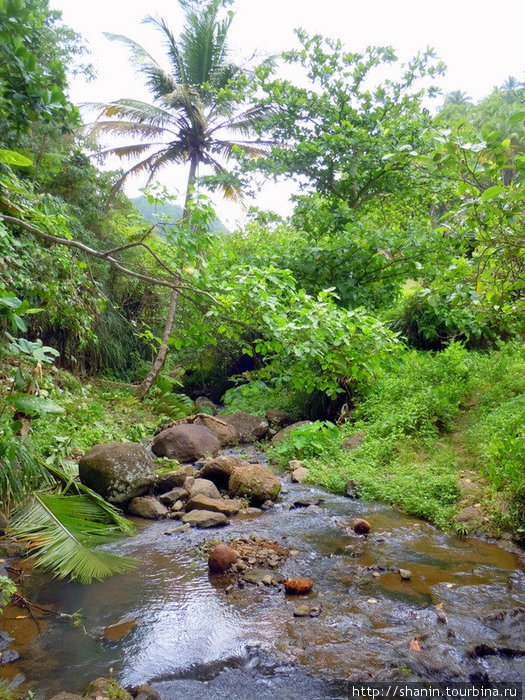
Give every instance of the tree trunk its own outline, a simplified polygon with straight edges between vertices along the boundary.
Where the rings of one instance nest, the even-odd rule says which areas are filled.
[[[136,393],[137,397],[141,400],[146,396],[163,367],[168,353],[168,342],[172,331],[177,309],[179,293],[180,275],[177,273],[174,278],[175,286],[172,290],[170,298],[170,303],[161,341],[157,355],[148,374],[138,387]],[[183,216],[184,221],[189,219],[189,204],[191,200],[191,189],[195,183],[198,164],[198,160],[195,156],[191,158]]]

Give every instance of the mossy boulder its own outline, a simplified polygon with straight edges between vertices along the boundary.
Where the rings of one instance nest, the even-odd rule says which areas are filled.
[[[120,505],[146,493],[155,481],[155,473],[153,460],[140,443],[108,443],[96,445],[83,456],[79,463],[79,474],[81,482],[99,494],[110,503]]]
[[[212,431],[204,425],[188,424],[179,424],[162,431],[155,437],[151,449],[156,456],[176,459],[180,462],[193,462],[207,455],[216,455],[220,447],[220,441]]]
[[[261,504],[268,500],[273,500],[277,498],[281,489],[281,484],[279,480],[268,467],[258,464],[252,464],[247,463],[235,469],[230,476],[228,488],[230,495],[247,498],[252,503],[256,505]]]

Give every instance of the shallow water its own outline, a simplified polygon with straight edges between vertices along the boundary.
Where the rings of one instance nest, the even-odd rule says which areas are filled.
[[[345,499],[306,485],[285,485],[290,490],[274,508],[260,515],[234,517],[227,528],[165,535],[177,523],[140,521],[138,536],[112,544],[111,549],[140,558],[139,569],[89,586],[53,582],[33,573],[25,587],[31,599],[70,614],[81,609],[85,631],[67,621],[41,620],[39,633],[32,619],[14,619],[25,611],[9,608],[0,626],[10,633],[21,660],[0,667],[0,678],[24,674],[37,698],[47,698],[60,690],[82,690],[92,679],[110,672],[125,686],[149,682],[167,698],[293,698],[345,697],[345,684],[350,680],[384,680],[398,678],[441,680],[525,680],[525,577],[518,554],[478,539],[461,540],[382,505]],[[305,602],[323,607],[319,618],[294,618],[293,609],[304,600],[285,596],[282,590],[249,586],[226,594],[229,576],[209,576],[206,561],[197,547],[214,536],[223,540],[252,534],[266,537],[300,553],[289,558],[280,571],[287,576],[307,576],[316,582]],[[326,499],[320,509],[288,509],[298,496],[319,496]],[[365,517],[373,527],[366,539],[346,529],[355,517]],[[401,581],[397,567],[411,569],[412,580]],[[418,638],[422,651],[410,650],[412,639]]]

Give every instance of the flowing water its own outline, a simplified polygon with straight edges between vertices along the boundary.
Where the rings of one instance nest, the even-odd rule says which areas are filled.
[[[140,558],[139,569],[89,586],[54,582],[33,573],[26,585],[31,599],[69,614],[81,610],[83,628],[65,620],[43,620],[37,625],[24,611],[9,608],[0,624],[11,636],[21,659],[0,668],[5,678],[23,673],[37,698],[47,698],[61,690],[81,690],[94,678],[112,673],[124,686],[148,682],[166,698],[304,698],[344,698],[348,680],[426,679],[440,681],[525,681],[525,575],[518,554],[479,539],[459,539],[382,505],[346,499],[305,485],[287,485],[289,491],[273,509],[257,515],[238,516],[223,530],[195,530],[166,537],[165,531],[177,523],[140,521],[138,535],[111,545],[112,550]],[[207,539],[245,536],[260,535],[298,552],[280,570],[286,576],[307,576],[316,582],[305,602],[322,608],[320,617],[294,618],[293,610],[306,600],[286,596],[281,589],[248,585],[228,593],[229,576],[209,576],[206,559],[197,548]],[[364,517],[373,525],[369,537],[359,537],[347,528],[355,517]],[[295,499],[308,496],[325,498],[320,508],[288,509]],[[401,581],[399,566],[413,572],[411,581]]]

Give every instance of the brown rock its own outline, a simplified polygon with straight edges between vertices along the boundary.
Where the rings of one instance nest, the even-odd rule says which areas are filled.
[[[279,480],[268,467],[258,464],[248,464],[248,463],[234,470],[229,479],[229,492],[234,495],[248,498],[252,503],[257,504],[263,503],[267,500],[274,500],[278,495],[280,491],[281,485]]]
[[[358,518],[353,521],[352,526],[353,529],[356,534],[360,534],[365,535],[370,532],[371,526],[368,521],[364,519]]]
[[[152,444],[152,452],[159,457],[168,457],[183,462],[193,462],[206,455],[216,455],[220,447],[220,442],[213,432],[203,425],[187,424],[180,424],[163,431],[156,436]]]
[[[210,410],[212,415],[217,415],[217,407],[213,401],[204,396],[200,396],[194,402],[197,409],[202,409],[202,408]]]
[[[313,582],[311,579],[299,578],[294,578],[292,579],[286,579],[283,581],[285,588],[286,594],[306,594],[311,590],[313,586]]]
[[[67,691],[63,691],[53,696],[50,700],[82,700],[81,696],[77,694],[68,692]]]
[[[212,549],[209,554],[208,565],[210,572],[215,573],[224,573],[236,562],[240,554],[226,544],[222,543]]]
[[[195,419],[194,424],[197,425],[203,425],[214,433],[220,442],[221,447],[232,445],[236,445],[239,441],[239,435],[235,427],[222,419],[201,415]]]
[[[99,494],[106,500],[114,504],[122,504],[134,497],[146,493],[155,480],[155,475],[153,461],[142,445],[135,443],[119,443],[97,444],[83,456],[79,463],[79,475],[81,482]]]
[[[207,479],[200,478],[196,478],[189,492],[190,499],[192,499],[199,495],[203,495],[211,499],[220,499],[221,495],[217,488],[213,482]]]
[[[167,517],[168,513],[168,509],[156,499],[152,497],[135,497],[127,504],[127,512],[134,515],[147,519],[159,519]]]
[[[239,412],[231,415],[221,415],[221,419],[233,426],[238,433],[240,442],[247,443],[255,442],[263,438],[268,431],[269,425],[266,419],[243,412]]]
[[[302,483],[307,477],[309,472],[307,468],[301,466],[293,471],[291,474],[291,481],[295,483]]]
[[[185,514],[182,519],[183,523],[200,528],[205,528],[223,526],[227,524],[228,520],[224,514],[220,513],[203,510],[193,510],[190,512]]]
[[[161,695],[147,684],[143,684],[139,686],[132,688],[132,692],[135,700],[161,700]]]
[[[220,488],[227,488],[230,476],[236,468],[246,466],[247,462],[233,456],[219,455],[218,457],[207,459],[205,463],[198,473],[198,476],[212,481]]]
[[[218,499],[210,498],[201,494],[199,494],[190,499],[186,505],[186,512],[189,512],[193,510],[206,510],[208,511],[222,513],[227,516],[232,516],[238,514],[241,508],[241,502],[237,500],[225,499],[220,498]]]
[[[475,520],[480,520],[482,517],[479,508],[475,508],[474,506],[467,506],[460,511],[455,517],[456,522],[467,522]]]
[[[341,445],[341,449],[350,450],[354,450],[358,448],[363,442],[365,437],[362,433],[354,433],[347,438]]]
[[[195,473],[193,466],[189,465],[176,470],[157,474],[155,488],[157,492],[162,493],[172,490],[174,488],[183,487],[184,483],[187,478]]]
[[[272,424],[277,426],[281,426],[285,425],[290,422],[290,418],[288,414],[284,411],[277,409],[271,409],[266,412],[266,417],[268,421]]]
[[[292,432],[303,425],[309,425],[313,422],[309,421],[301,421],[292,424],[286,427],[281,430],[273,437],[271,441],[272,445],[276,445],[280,444],[285,437]]]

